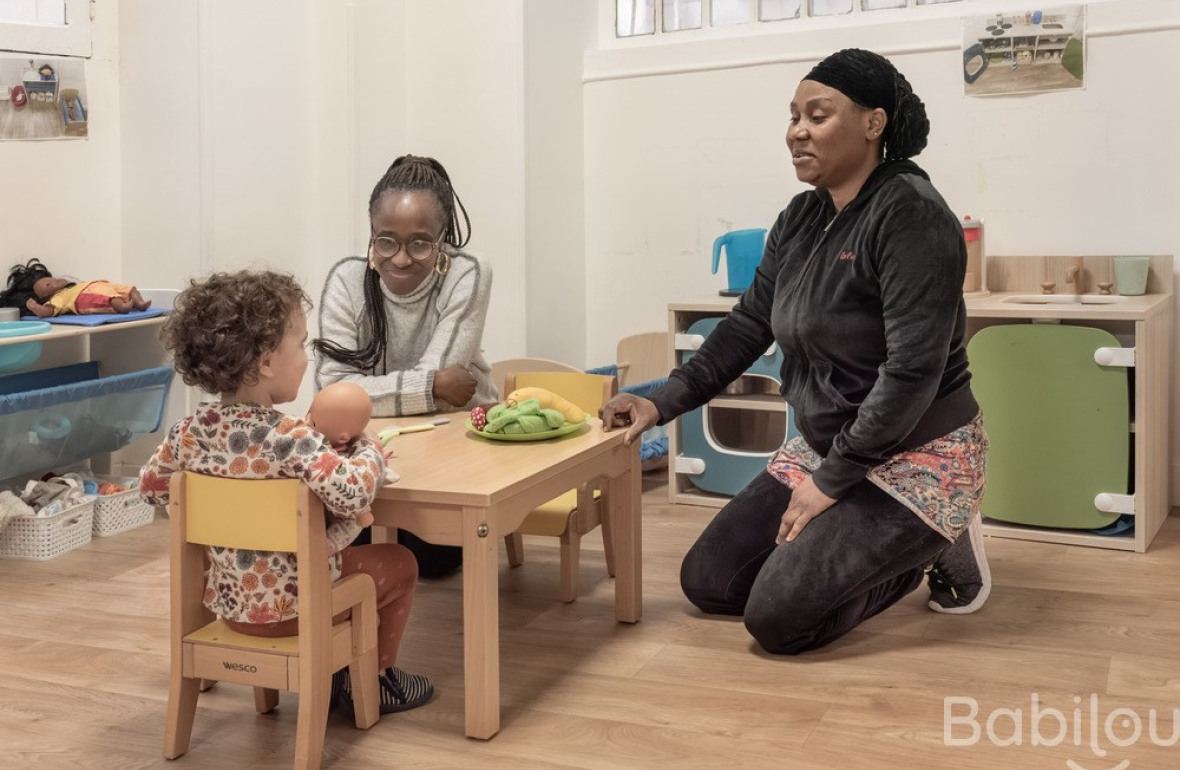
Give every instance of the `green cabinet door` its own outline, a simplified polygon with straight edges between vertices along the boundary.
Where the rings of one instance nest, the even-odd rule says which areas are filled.
[[[1034,324],[992,326],[977,332],[968,343],[973,390],[982,408],[985,427],[991,443],[982,515],[994,520],[1045,527],[1088,529],[1103,527],[1119,517],[1096,510],[1092,501],[1101,492],[1127,493],[1129,462],[1129,377],[1127,368],[1098,366],[1093,357],[1098,347],[1120,347],[1118,340],[1107,331],[1079,326]]]

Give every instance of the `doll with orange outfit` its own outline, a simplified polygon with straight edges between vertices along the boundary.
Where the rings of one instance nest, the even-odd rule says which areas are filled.
[[[329,570],[333,580],[358,572],[371,575],[377,588],[380,708],[384,714],[421,706],[430,700],[434,687],[427,677],[408,673],[394,666],[418,576],[414,556],[400,544],[350,545],[362,529],[357,518],[367,514],[386,474],[386,460],[378,444],[360,431],[343,440],[336,427],[331,438],[306,419],[285,415],[275,407],[295,399],[308,364],[306,314],[311,301],[291,276],[265,271],[215,274],[180,293],[162,330],[163,343],[173,354],[175,367],[185,383],[219,395],[221,399],[201,404],[193,415],[178,421],[140,473],[140,494],[152,504],[167,505],[170,477],[179,470],[239,479],[297,478],[321,499],[331,519],[326,531],[329,542]],[[269,637],[298,634],[297,562],[295,554],[210,546],[204,604],[236,632]],[[346,713],[353,707],[347,668],[333,675],[332,707]],[[330,417],[318,426],[329,430]]]
[[[12,267],[8,277],[8,284],[1,304],[45,318],[66,314],[121,314],[148,309],[152,303],[143,297],[135,286],[103,280],[95,280],[76,282],[55,276],[38,259],[31,259],[25,264]]]

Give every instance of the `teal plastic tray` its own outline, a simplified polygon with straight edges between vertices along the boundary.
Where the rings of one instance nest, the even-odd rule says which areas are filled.
[[[14,370],[28,367],[34,364],[40,357],[42,350],[42,344],[39,340],[35,342],[7,344],[0,347],[0,372]],[[0,323],[0,339],[16,338],[46,333],[51,329],[50,323],[42,321],[5,321]]]

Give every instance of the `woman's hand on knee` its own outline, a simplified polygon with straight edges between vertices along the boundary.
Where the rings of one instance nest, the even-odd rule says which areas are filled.
[[[660,415],[654,403],[647,399],[627,393],[619,393],[602,406],[599,412],[604,432],[619,427],[630,426],[623,443],[628,446],[645,431],[653,427],[658,423]]]
[[[788,507],[782,517],[775,545],[793,541],[812,519],[816,518],[838,501],[826,495],[815,485],[811,477],[807,476],[801,484],[793,490]]]

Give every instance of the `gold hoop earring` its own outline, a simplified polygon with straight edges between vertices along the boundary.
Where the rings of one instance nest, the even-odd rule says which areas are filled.
[[[438,258],[437,258],[434,266],[434,270],[440,277],[444,277],[449,271],[451,267],[452,257],[445,251],[440,248]],[[442,265],[445,256],[445,266]]]

